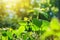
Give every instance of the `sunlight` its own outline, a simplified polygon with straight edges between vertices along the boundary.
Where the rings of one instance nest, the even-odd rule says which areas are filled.
[[[11,7],[16,5],[17,2],[18,4],[18,0],[1,0],[4,1],[2,2],[6,4],[6,8],[11,8]]]
[[[17,2],[17,0],[3,0],[3,2]]]
[[[14,8],[15,8],[17,3],[21,1],[17,0],[3,0],[2,1],[5,5],[4,9],[5,7],[5,11],[9,16],[9,18],[13,18],[14,15],[15,17],[15,13]]]

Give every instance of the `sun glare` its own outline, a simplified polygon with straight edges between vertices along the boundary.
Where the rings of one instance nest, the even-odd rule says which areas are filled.
[[[2,0],[3,3],[5,3],[7,8],[9,8],[16,5],[17,2],[18,4],[18,0]]]

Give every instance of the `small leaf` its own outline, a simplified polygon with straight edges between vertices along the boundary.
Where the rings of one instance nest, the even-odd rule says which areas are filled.
[[[21,20],[19,24],[22,25],[26,25],[27,23],[26,22]]]
[[[17,35],[19,35],[25,31],[25,26],[20,26],[18,30],[17,31]]]

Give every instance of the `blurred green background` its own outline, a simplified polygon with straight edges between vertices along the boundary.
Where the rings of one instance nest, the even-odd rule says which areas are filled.
[[[0,40],[60,40],[60,0],[0,0]]]

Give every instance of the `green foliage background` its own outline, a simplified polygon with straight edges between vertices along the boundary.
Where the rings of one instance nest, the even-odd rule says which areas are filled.
[[[60,1],[58,0],[59,1],[55,0],[27,0],[29,1],[25,0],[24,2],[24,0],[20,3],[16,3],[16,6],[12,6],[11,8],[8,7],[7,9],[6,6],[7,5],[4,1],[3,3],[3,0],[2,1],[0,0],[0,40],[60,40],[60,23],[58,17],[59,16],[55,16],[58,14],[59,15],[58,13],[60,10],[59,8],[60,6],[58,6],[58,5]]]

